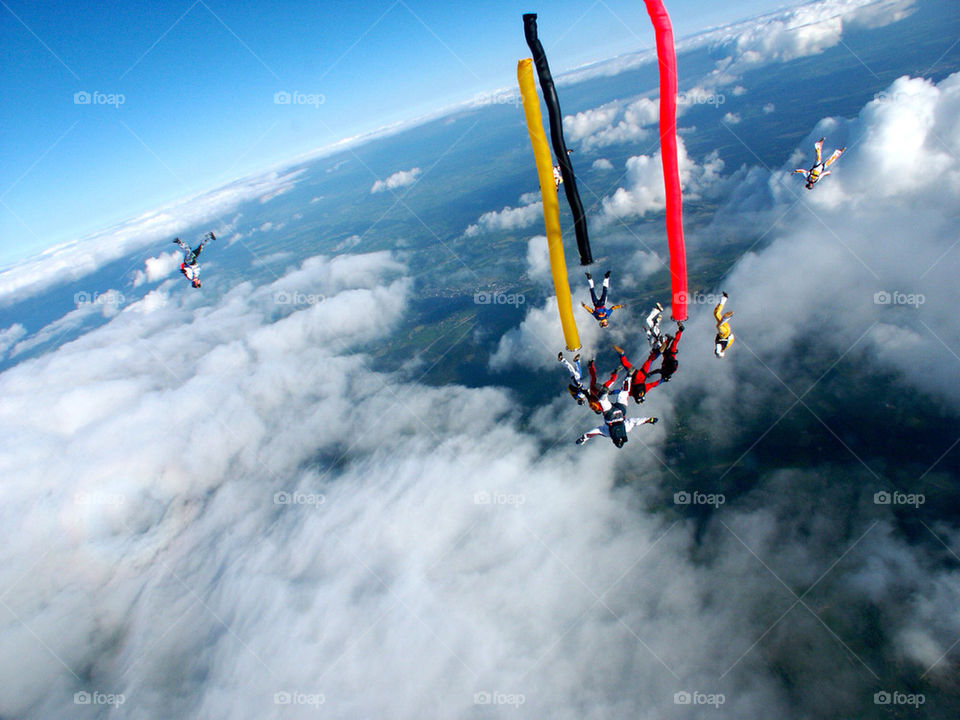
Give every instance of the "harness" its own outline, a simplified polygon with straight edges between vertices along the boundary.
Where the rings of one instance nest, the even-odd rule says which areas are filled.
[[[622,403],[615,403],[611,405],[611,409],[603,414],[604,419],[607,425],[611,426],[624,423],[627,408]]]

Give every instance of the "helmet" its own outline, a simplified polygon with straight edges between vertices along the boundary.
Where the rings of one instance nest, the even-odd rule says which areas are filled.
[[[608,323],[609,322],[605,319],[601,319],[599,322],[600,326],[603,327],[607,327]]]
[[[193,287],[196,288],[200,288],[201,286],[201,282],[199,278],[195,278],[192,282]]]
[[[809,181],[809,179],[805,186],[805,188],[809,190],[813,189],[814,185],[813,181]]]
[[[621,422],[609,426],[610,437],[614,444],[619,448],[628,441],[627,434],[624,424]]]

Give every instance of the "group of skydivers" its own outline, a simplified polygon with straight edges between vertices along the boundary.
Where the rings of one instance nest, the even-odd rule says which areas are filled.
[[[579,353],[570,362],[560,351],[557,358],[567,369],[570,375],[569,392],[579,405],[586,404],[604,419],[602,424],[578,437],[576,443],[580,445],[595,437],[608,437],[620,449],[627,441],[628,432],[639,425],[658,423],[657,417],[626,418],[630,398],[638,404],[643,403],[651,390],[672,378],[679,365],[677,358],[678,346],[685,328],[683,322],[677,322],[675,332],[668,334],[662,330],[663,308],[659,301],[645,318],[645,331],[650,351],[644,363],[638,368],[631,362],[622,348],[614,345],[619,361],[605,382],[598,385],[595,362],[592,358],[587,364],[590,385],[584,386]],[[607,327],[611,313],[623,305],[605,307],[610,283],[610,271],[604,274],[601,294],[597,297],[592,276],[586,273],[593,308],[581,303],[602,327]],[[728,295],[724,292],[714,311],[717,329],[714,352],[717,358],[722,358],[735,339],[728,321],[734,311],[724,311]],[[627,373],[618,390],[614,390],[622,369]],[[660,367],[652,370],[652,364],[661,357]]]
[[[665,334],[661,328],[663,308],[659,301],[646,317],[646,334],[651,350],[644,363],[638,369],[631,363],[622,348],[613,345],[620,362],[603,384],[598,385],[595,360],[588,361],[589,385],[584,387],[579,353],[569,362],[560,351],[557,360],[566,366],[571,378],[568,390],[579,405],[587,404],[595,413],[602,415],[604,423],[578,437],[576,443],[580,445],[597,436],[609,437],[618,449],[626,443],[629,431],[640,425],[658,423],[657,417],[626,418],[630,397],[638,404],[644,403],[648,391],[671,379],[678,368],[677,351],[684,329],[684,323],[678,321],[675,333]],[[597,296],[591,273],[586,273],[593,308],[581,302],[585,310],[593,316],[603,328],[607,327],[612,313],[624,305],[606,306],[610,282],[610,271],[604,274],[601,293]],[[179,269],[195,288],[201,288],[198,258],[207,243],[217,239],[213,232],[207,232],[198,247],[192,249],[178,237],[173,240],[185,253]],[[728,322],[734,311],[723,311],[728,297],[725,291],[713,311],[716,322],[715,356],[722,359],[735,339]],[[794,174],[804,174],[807,189],[811,189],[824,177],[832,173],[828,169],[843,153],[845,148],[836,149],[826,161],[822,160],[823,137],[815,143],[816,163],[809,169],[795,169]],[[614,391],[621,369],[627,373],[618,390]],[[563,181],[556,166],[554,172],[557,187]],[[651,365],[662,356],[660,367],[652,370]]]
[[[572,378],[567,389],[580,406],[586,403],[595,413],[602,415],[604,423],[578,437],[576,443],[580,445],[595,437],[608,437],[619,448],[628,441],[627,435],[635,426],[658,423],[657,417],[626,418],[630,397],[638,404],[643,403],[648,392],[662,383],[669,381],[678,368],[677,349],[684,330],[684,323],[678,321],[675,333],[665,334],[661,328],[663,306],[658,302],[645,319],[646,334],[651,350],[644,363],[638,369],[631,363],[622,348],[613,345],[620,362],[603,384],[598,385],[595,360],[588,361],[589,385],[584,387],[579,353],[570,362],[560,351],[557,360],[565,365]],[[734,311],[724,311],[728,295],[724,292],[714,310],[716,331],[714,352],[717,358],[722,358],[735,339],[728,321]],[[606,306],[610,273],[606,271],[601,292],[597,297],[592,276],[586,272],[593,307],[580,303],[598,322],[601,327],[607,327],[613,311],[625,307],[621,305]],[[825,138],[820,138],[815,144],[816,162],[810,169],[796,169],[793,174],[802,174],[806,181],[806,189],[810,190],[824,177],[832,173],[828,169],[844,152],[845,148],[837,148],[825,162],[822,158],[822,148]],[[618,382],[621,369],[627,372],[619,390],[613,389]],[[651,369],[652,364],[662,356],[660,368]],[[559,186],[559,173],[555,167],[555,177]]]

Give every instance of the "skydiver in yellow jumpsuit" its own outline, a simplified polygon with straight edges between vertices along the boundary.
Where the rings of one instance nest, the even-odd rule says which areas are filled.
[[[798,169],[794,170],[794,174],[804,174],[806,181],[806,189],[811,190],[817,182],[832,172],[827,170],[844,152],[845,148],[836,149],[826,161],[822,161],[822,148],[825,138],[821,138],[815,143],[816,157],[816,162],[814,166],[808,170],[804,169]]]
[[[717,328],[717,332],[715,340],[715,354],[717,358],[723,358],[725,353],[729,346],[733,344],[735,337],[731,330],[727,320],[734,315],[734,311],[728,311],[724,314],[723,309],[728,298],[727,294],[723,291],[721,300],[715,308],[714,313]]]

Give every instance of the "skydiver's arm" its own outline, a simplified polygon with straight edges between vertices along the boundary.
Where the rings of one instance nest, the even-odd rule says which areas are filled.
[[[809,171],[806,169],[795,169],[792,174],[802,174],[806,175]]]
[[[651,418],[647,417],[642,417],[640,418],[629,418],[625,420],[625,429],[628,433],[637,426],[650,422]]]
[[[829,175],[832,174],[832,171],[828,170],[823,172],[822,172],[820,176],[821,178]]]
[[[593,316],[595,311],[585,304],[585,303],[581,302],[582,307],[590,314]]]
[[[609,437],[609,432],[606,425],[604,424],[593,429],[581,435],[577,440],[577,444],[581,445],[594,438],[602,436]]]
[[[722,310],[726,301],[724,297],[719,304],[715,307],[714,312],[714,316],[716,321],[718,325],[722,322]]]
[[[722,315],[721,322],[725,321],[734,315],[734,311],[728,311]]]
[[[615,305],[610,308],[610,312],[615,311],[613,310],[621,309],[625,308],[625,305],[621,304],[616,304],[618,305]]]

